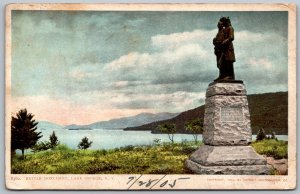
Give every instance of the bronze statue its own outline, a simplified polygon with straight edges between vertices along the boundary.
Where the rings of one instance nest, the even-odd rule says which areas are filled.
[[[221,17],[218,23],[218,32],[216,36],[213,40],[213,44],[215,45],[215,53],[217,61],[217,66],[219,69],[219,77],[213,81],[226,80],[235,80],[235,78],[233,64],[235,62],[235,58],[234,49],[232,41],[234,40],[234,30],[232,26],[231,27],[231,22],[229,18],[227,17]]]
[[[215,47],[214,48],[214,52],[216,56],[217,66],[220,70],[220,62],[222,61],[220,61],[222,53],[222,50],[221,45],[225,38],[224,27],[223,23],[220,21],[219,21],[217,26],[218,28],[218,32],[216,36],[213,40],[213,43]],[[219,76],[220,78],[220,75]]]

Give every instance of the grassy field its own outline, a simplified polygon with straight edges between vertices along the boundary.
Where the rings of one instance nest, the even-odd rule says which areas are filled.
[[[172,143],[157,144],[149,146],[130,146],[109,150],[74,150],[70,149],[64,145],[60,145],[53,150],[43,151],[26,155],[26,159],[22,160],[18,154],[12,158],[12,173],[15,174],[136,174],[181,174],[192,173],[184,167],[184,162],[202,143],[195,144],[192,142]],[[252,145],[258,153],[284,158],[287,157],[287,145],[284,141],[264,140],[265,141],[251,143]]]
[[[30,174],[35,174],[39,173],[48,174],[121,174],[129,173],[132,174],[136,173],[153,174],[178,174],[189,173],[184,167],[184,162],[192,152],[194,152],[201,144],[195,145],[194,142],[184,142],[182,143],[173,143],[175,144],[166,143],[149,146],[130,146],[109,150],[73,150],[63,145],[59,145],[56,149],[52,150],[44,151],[26,155],[26,159],[22,160],[20,156],[13,157],[12,162],[12,173],[19,174],[19,173]]]
[[[269,140],[265,139],[265,140],[253,142],[251,145],[256,151],[258,153],[262,155],[271,156],[275,158],[276,159],[288,158],[288,143],[287,141],[283,141],[272,139]]]

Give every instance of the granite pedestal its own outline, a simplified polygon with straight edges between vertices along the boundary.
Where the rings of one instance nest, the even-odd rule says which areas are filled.
[[[186,162],[186,167],[198,174],[250,174],[248,175],[268,174],[271,168],[267,163],[265,158],[257,154],[249,144],[251,143],[252,134],[250,122],[250,116],[245,86],[242,81],[235,81],[230,83],[226,82],[218,82],[210,84],[206,92],[205,111],[204,122],[203,141],[205,145],[201,146],[196,152],[194,152]]]

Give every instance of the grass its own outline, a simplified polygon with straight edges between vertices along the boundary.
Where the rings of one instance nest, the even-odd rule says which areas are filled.
[[[158,143],[147,146],[129,146],[108,150],[73,150],[64,145],[59,145],[53,150],[43,151],[35,153],[27,154],[25,159],[23,161],[18,154],[12,158],[12,174],[142,174],[181,174],[192,173],[184,167],[184,162],[202,143],[195,144],[194,142],[184,142],[172,144],[170,143]],[[277,159],[282,158],[287,158],[287,142],[283,141],[269,140],[265,140],[261,141],[255,142],[251,144],[258,153],[263,155],[272,156]]]
[[[64,145],[60,145],[54,150],[43,151],[32,154],[27,154],[26,159],[22,160],[18,155],[12,158],[12,173],[15,174],[141,174],[181,174],[190,173],[184,166],[184,162],[188,157],[192,153],[202,144],[199,142],[196,146],[193,142],[169,143],[158,144],[150,146],[129,146],[108,150],[74,150],[70,149]]]
[[[271,156],[275,158],[276,159],[288,158],[288,142],[286,141],[271,139],[267,139],[260,141],[256,141],[251,144],[251,145],[255,150],[258,153],[262,155]]]

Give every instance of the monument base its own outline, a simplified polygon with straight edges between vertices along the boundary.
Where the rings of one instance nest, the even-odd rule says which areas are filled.
[[[205,108],[204,126],[203,137],[203,143],[208,145],[223,146],[227,145],[230,146],[234,146],[238,145],[243,146],[247,146],[251,141],[252,135],[250,117],[245,85],[239,82],[235,83],[219,83],[219,82],[209,86],[206,93]]]
[[[259,155],[255,152],[251,146],[217,146],[203,145],[195,152],[191,155],[189,159],[185,163],[186,167],[195,173],[200,174],[216,174],[239,175],[268,175],[272,167],[268,165],[266,160],[263,156]]]

